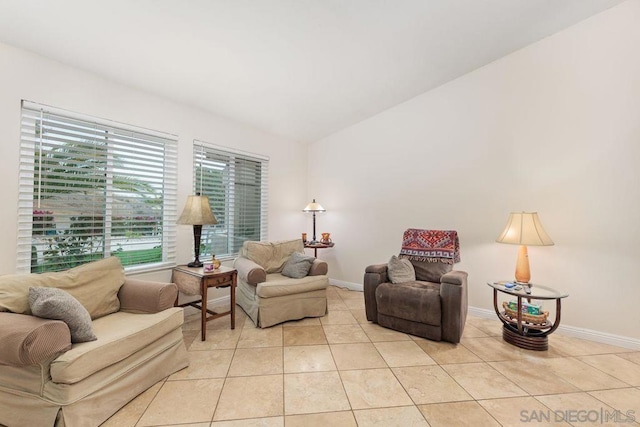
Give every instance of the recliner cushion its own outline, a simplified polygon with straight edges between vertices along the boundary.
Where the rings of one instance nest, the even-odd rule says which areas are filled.
[[[432,262],[424,261],[410,260],[415,270],[415,280],[420,281],[432,282],[439,283],[441,276],[448,272],[452,271],[453,265],[441,262]]]
[[[435,326],[441,326],[441,303],[438,283],[415,281],[400,284],[384,283],[380,284],[377,288],[375,294],[378,312],[385,315]]]

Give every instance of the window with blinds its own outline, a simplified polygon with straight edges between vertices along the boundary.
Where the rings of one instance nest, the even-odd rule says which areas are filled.
[[[258,241],[267,239],[267,226],[268,158],[216,146],[199,141],[194,141],[194,192],[208,197],[218,224],[203,226],[200,252],[202,257],[208,257],[214,255],[218,258],[230,257],[238,254],[243,242],[249,240]]]
[[[175,262],[176,187],[177,141],[174,136],[89,117],[24,101],[22,107],[20,170],[18,270],[22,272],[40,272],[64,270],[93,260],[111,256],[119,257],[126,269],[157,267]]]

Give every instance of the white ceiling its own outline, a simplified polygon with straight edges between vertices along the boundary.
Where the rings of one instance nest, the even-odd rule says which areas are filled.
[[[273,133],[308,142],[317,140],[442,84],[621,2],[617,0],[87,0],[0,0],[0,41],[92,72],[121,83],[148,91]]]

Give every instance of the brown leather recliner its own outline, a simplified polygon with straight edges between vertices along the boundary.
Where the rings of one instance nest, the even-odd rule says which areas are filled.
[[[453,264],[410,259],[415,271],[416,280],[392,284],[388,276],[388,264],[371,265],[366,268],[364,278],[364,295],[367,320],[377,323],[385,327],[432,340],[456,343],[460,341],[466,320],[468,304],[467,287],[467,273],[463,271],[452,271]],[[405,234],[405,241],[411,241],[406,237],[412,232],[421,232],[422,230],[409,229]],[[403,250],[407,249],[403,242]]]

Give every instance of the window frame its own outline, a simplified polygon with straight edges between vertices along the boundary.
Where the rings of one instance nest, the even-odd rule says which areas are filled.
[[[177,175],[177,157],[178,139],[176,135],[160,132],[74,112],[22,99],[21,108],[21,123],[18,216],[18,235],[16,263],[18,273],[32,272],[32,249],[36,240],[34,232],[34,211],[39,209],[39,189],[35,182],[40,171],[35,170],[39,161],[43,161],[43,147],[54,145],[37,131],[47,121],[59,123],[61,127],[78,123],[82,129],[94,126],[100,137],[96,137],[94,142],[96,146],[103,144],[105,150],[98,155],[105,157],[104,169],[90,169],[93,174],[104,176],[104,189],[99,185],[91,188],[104,193],[96,210],[103,214],[100,223],[101,235],[88,233],[90,242],[102,240],[102,252],[94,258],[100,259],[116,254],[109,241],[114,238],[117,204],[114,194],[123,193],[123,189],[117,189],[113,179],[115,175],[138,179],[139,184],[150,186],[154,178],[161,181],[155,183],[154,192],[159,191],[161,216],[155,218],[155,230],[162,232],[159,237],[161,258],[159,262],[154,261],[124,265],[127,272],[151,271],[174,266],[176,261]],[[82,152],[91,142],[83,141],[85,134],[59,139],[60,145],[69,144],[73,146],[74,138],[79,141],[75,149]],[[123,159],[128,162],[138,162],[139,169],[123,174],[116,163]],[[156,149],[156,154],[152,163],[136,160],[145,149]],[[66,169],[60,176],[71,181],[71,174]],[[97,157],[81,157],[90,165]],[[79,214],[66,214],[70,220],[78,220]],[[150,164],[154,167],[153,171],[140,171]],[[101,217],[93,212],[92,221]],[[78,193],[69,193],[71,201]],[[65,230],[70,230],[74,223],[70,223]],[[140,226],[133,223],[132,228]],[[54,268],[47,271],[59,271]],[[121,201],[121,206],[128,206]],[[56,236],[61,235],[55,230]],[[153,239],[148,239],[151,244]]]
[[[268,240],[268,172],[270,160],[268,156],[248,152],[210,143],[205,141],[193,139],[193,187],[194,194],[200,194],[209,197],[212,210],[220,224],[204,226],[202,232],[202,246],[199,257],[203,260],[211,259],[212,255],[221,260],[227,260],[234,259],[238,255],[242,245],[237,245],[237,250],[233,251],[234,241],[238,240],[235,230],[242,225],[237,222],[237,214],[240,207],[236,202],[237,191],[236,190],[237,180],[240,174],[237,170],[239,162],[254,162],[260,164],[259,203],[259,224],[260,230],[258,239],[262,241]],[[225,202],[222,208],[203,187],[201,160],[206,152],[229,159],[228,183],[224,187],[224,194]],[[212,253],[213,249],[209,250],[209,242],[213,239],[212,235],[221,235],[226,233],[226,245],[228,252],[224,253]],[[200,170],[201,176],[197,177]]]

